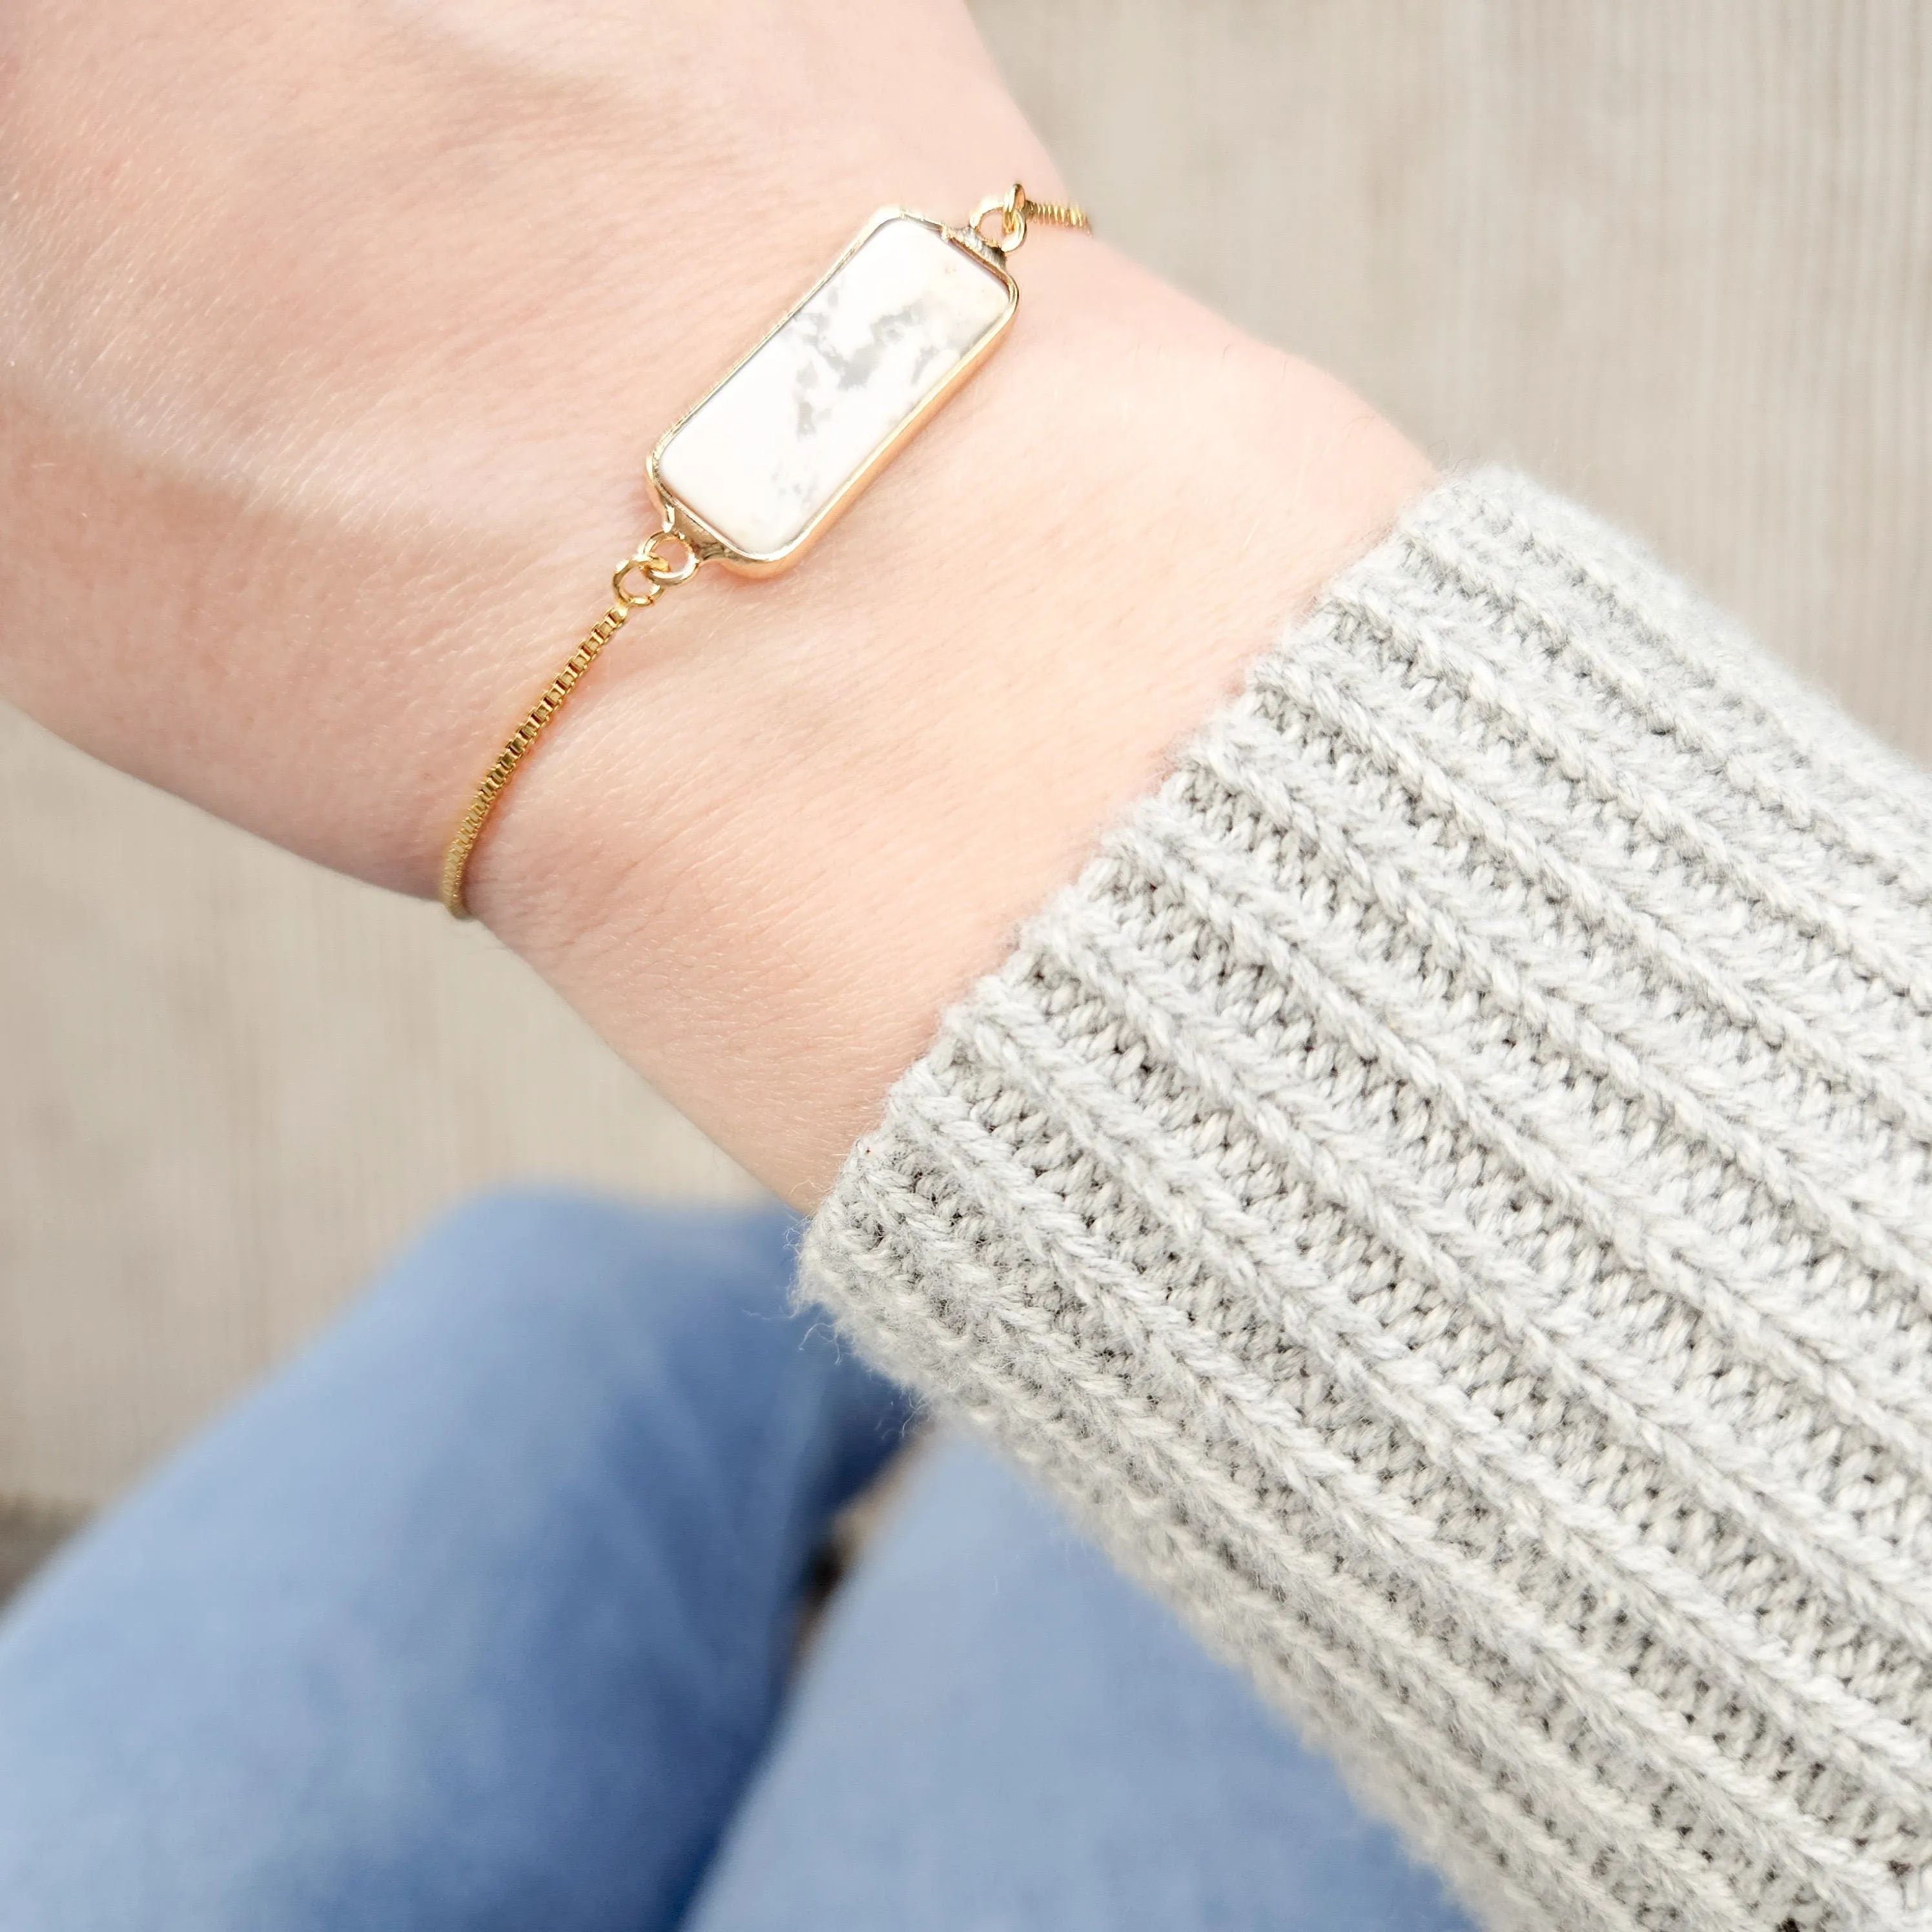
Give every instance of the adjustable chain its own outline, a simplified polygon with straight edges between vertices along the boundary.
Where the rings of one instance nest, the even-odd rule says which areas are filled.
[[[446,909],[458,919],[470,917],[464,890],[468,864],[492,809],[538,736],[634,610],[652,604],[667,588],[690,580],[702,562],[694,548],[672,530],[670,512],[665,511],[662,527],[644,538],[612,575],[614,600],[573,651],[505,745],[478,786],[467,812],[446,852],[440,883],[440,896]]]
[[[1004,196],[989,196],[974,209],[968,227],[982,243],[1003,255],[1012,253],[1024,243],[1029,221],[1090,231],[1091,224],[1084,210],[1078,204],[1037,202],[1028,196],[1022,184],[1016,182]],[[996,236],[988,236],[983,225],[988,218],[997,214],[1000,220]]]

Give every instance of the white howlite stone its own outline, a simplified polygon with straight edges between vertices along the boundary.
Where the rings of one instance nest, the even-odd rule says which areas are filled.
[[[884,221],[811,296],[680,425],[658,455],[657,473],[667,490],[742,554],[771,558],[794,544],[877,452],[1000,326],[1010,307],[1008,286],[994,271],[920,221],[901,216]]]

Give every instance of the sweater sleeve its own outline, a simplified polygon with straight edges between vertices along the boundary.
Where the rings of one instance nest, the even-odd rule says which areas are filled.
[[[880,1362],[1030,1464],[1103,1542],[1324,1742],[1490,1924],[1577,1929],[1932,1926],[1932,788],[1784,674],[1623,538],[1518,478],[1488,473],[1444,484],[1328,592],[945,1024],[851,1157],[807,1237],[803,1280]]]

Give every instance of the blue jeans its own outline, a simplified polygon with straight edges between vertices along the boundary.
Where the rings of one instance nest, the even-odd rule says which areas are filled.
[[[907,1406],[786,1298],[793,1224],[777,1214],[645,1213],[554,1196],[491,1199],[446,1222],[322,1340],[209,1430],[55,1562],[0,1622],[0,1927],[24,1932],[770,1932],[1240,1927],[1430,1932],[1464,1924],[1440,1892],[1248,1694],[983,1452],[943,1444],[833,1604],[802,1670],[791,1668],[801,1591],[829,1519],[899,1442]]]

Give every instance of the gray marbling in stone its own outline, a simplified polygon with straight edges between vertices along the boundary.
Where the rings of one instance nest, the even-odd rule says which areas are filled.
[[[884,221],[787,321],[691,414],[658,454],[657,472],[664,487],[741,553],[752,557],[774,557],[794,544],[879,449],[1001,325],[1010,308],[1008,285],[997,272],[923,223],[902,215]]]

